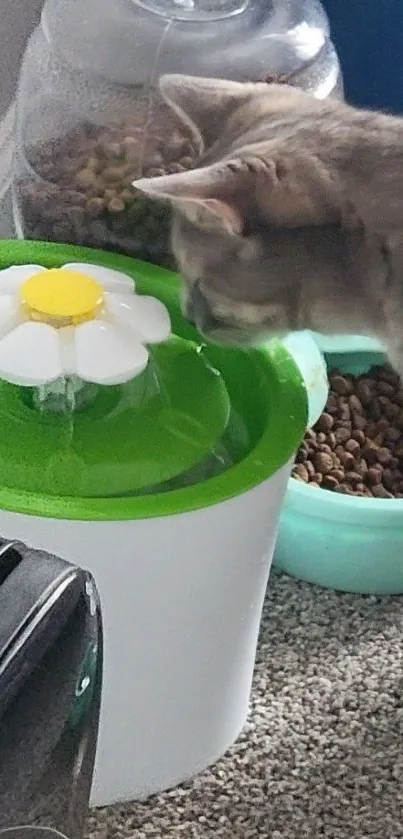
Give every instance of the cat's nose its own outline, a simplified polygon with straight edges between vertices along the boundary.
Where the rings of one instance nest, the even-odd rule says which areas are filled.
[[[213,313],[207,300],[200,287],[200,282],[196,281],[191,287],[188,296],[186,306],[186,316],[188,320],[196,326],[201,333],[209,333],[220,325],[219,324]]]

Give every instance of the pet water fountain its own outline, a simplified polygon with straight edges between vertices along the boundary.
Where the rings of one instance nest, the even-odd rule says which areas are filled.
[[[327,397],[326,369],[320,353],[310,335],[294,335],[284,342],[275,341],[263,349],[242,350],[202,345],[196,331],[182,320],[179,302],[179,279],[168,271],[122,256],[70,246],[27,242],[1,242],[0,255],[0,532],[7,538],[15,537],[87,568],[94,577],[102,600],[105,635],[104,689],[92,801],[96,805],[137,798],[176,785],[216,761],[236,739],[246,720],[260,619],[280,513],[294,454],[306,429],[320,415]]]

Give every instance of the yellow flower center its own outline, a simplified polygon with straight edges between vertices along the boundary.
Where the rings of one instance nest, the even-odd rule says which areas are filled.
[[[57,327],[69,325],[75,325],[95,318],[104,300],[103,287],[94,279],[77,271],[66,269],[51,269],[32,276],[24,282],[20,290],[20,301],[27,311],[30,319],[45,322]]]

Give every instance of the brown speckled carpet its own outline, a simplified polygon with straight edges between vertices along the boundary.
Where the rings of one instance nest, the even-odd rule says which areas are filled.
[[[92,811],[87,834],[94,839],[133,837],[137,839],[296,839],[403,839],[403,598],[377,598],[338,594],[297,582],[274,572],[271,577],[263,617],[249,722],[236,746],[212,769],[185,786],[146,801]]]

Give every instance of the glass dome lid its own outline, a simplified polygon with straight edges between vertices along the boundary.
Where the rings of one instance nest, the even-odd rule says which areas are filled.
[[[67,3],[63,0],[46,0],[42,14],[42,26],[46,39],[54,51],[74,68],[94,72],[106,81],[134,85],[152,84],[161,73],[183,73],[249,80],[260,79],[270,73],[286,73],[295,71],[317,56],[328,38],[329,28],[327,19],[319,0],[198,0],[84,0]]]
[[[131,0],[136,5],[155,14],[158,14],[171,20],[178,20],[195,22],[196,21],[200,22],[215,21],[243,13],[248,6],[249,0],[206,0],[173,0]]]

